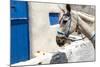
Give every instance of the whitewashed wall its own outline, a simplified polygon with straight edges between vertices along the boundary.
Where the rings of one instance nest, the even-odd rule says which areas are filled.
[[[30,29],[29,27],[30,31],[29,30],[30,34],[30,49],[31,47],[30,52],[31,52],[30,55],[31,53],[31,58],[34,57],[34,56],[37,51],[46,52],[50,52],[55,51],[58,47],[56,44],[56,27],[50,27],[49,17],[49,13],[52,12],[54,12],[59,13],[60,11],[60,9],[59,9],[57,4],[39,3],[30,2],[28,3],[29,7],[29,25]],[[63,6],[61,3],[60,6]]]

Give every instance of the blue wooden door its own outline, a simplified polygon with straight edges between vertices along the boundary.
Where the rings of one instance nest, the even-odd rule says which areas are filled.
[[[11,64],[17,63],[23,61],[29,60],[29,56],[30,58],[29,54],[30,56],[29,52],[30,54],[29,49],[30,51],[29,46],[29,33],[28,18],[27,3],[27,2],[13,1],[11,3]]]

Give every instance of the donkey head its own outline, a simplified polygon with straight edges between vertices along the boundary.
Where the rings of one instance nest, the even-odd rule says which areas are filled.
[[[60,24],[58,31],[57,32],[56,41],[58,46],[63,46],[64,45],[66,40],[65,41],[66,37],[68,37],[70,33],[71,23],[71,8],[69,4],[67,4],[66,7],[66,11],[67,12],[63,11],[64,13],[59,22],[59,26]],[[62,38],[63,36],[63,40]],[[61,38],[61,39],[60,40],[60,38]],[[61,40],[62,40],[62,41],[61,42]]]

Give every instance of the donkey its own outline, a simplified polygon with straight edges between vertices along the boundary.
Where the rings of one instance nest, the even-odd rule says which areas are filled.
[[[74,13],[73,15],[73,12],[71,11],[71,7],[68,3],[66,6],[66,10],[61,9],[62,11],[62,13],[60,17],[61,17],[59,21],[59,26],[60,24],[58,31],[57,32],[56,41],[58,46],[60,47],[64,46],[64,45],[68,40],[69,34],[73,33],[74,31],[78,32],[79,35],[81,32],[93,43],[94,49],[95,47],[95,35],[94,30],[93,32],[90,26],[89,28],[89,25],[85,23],[87,21],[83,22],[85,21],[81,20],[82,19],[78,16],[81,14],[77,15],[77,18]],[[86,20],[90,20],[92,19],[88,19],[91,17],[85,16],[85,18]],[[78,40],[81,40],[85,38],[85,37],[81,39]],[[94,20],[91,21],[94,22]],[[82,30],[83,28],[83,32]]]
[[[58,46],[61,47],[65,45],[63,44],[65,44],[67,40],[65,39],[69,37],[69,34],[74,33],[72,32],[76,31],[77,27],[77,24],[75,19],[72,15],[71,11],[71,7],[68,3],[66,6],[66,10],[60,8],[62,12],[60,16],[59,22],[59,26],[60,25],[58,30],[57,31],[56,41]]]

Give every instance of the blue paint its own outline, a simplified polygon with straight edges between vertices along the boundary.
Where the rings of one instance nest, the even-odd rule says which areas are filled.
[[[50,25],[54,25],[59,23],[59,13],[49,13]]]
[[[28,24],[19,24],[17,25],[12,25],[11,28],[11,64],[16,63],[21,61],[25,61],[29,59],[29,42],[28,38],[29,40],[28,33],[29,33],[28,30]],[[23,21],[24,20],[20,21],[23,22]],[[17,23],[17,20],[16,21]],[[13,21],[12,20],[12,22],[13,22]],[[15,22],[15,21],[14,20],[14,22]]]
[[[11,61],[10,59],[11,63],[12,64],[17,63],[23,61],[29,60],[30,58],[30,50],[29,47],[30,49],[29,42],[29,31],[28,16],[28,10],[27,6],[28,8],[27,2],[16,1],[12,1],[11,4]]]
[[[28,16],[28,14],[27,11],[28,13],[27,6],[27,2],[23,1],[11,1],[11,18],[24,18]]]
[[[12,21],[11,24],[11,25],[15,25],[24,24],[28,24],[28,19],[13,19],[14,20],[10,20]]]

